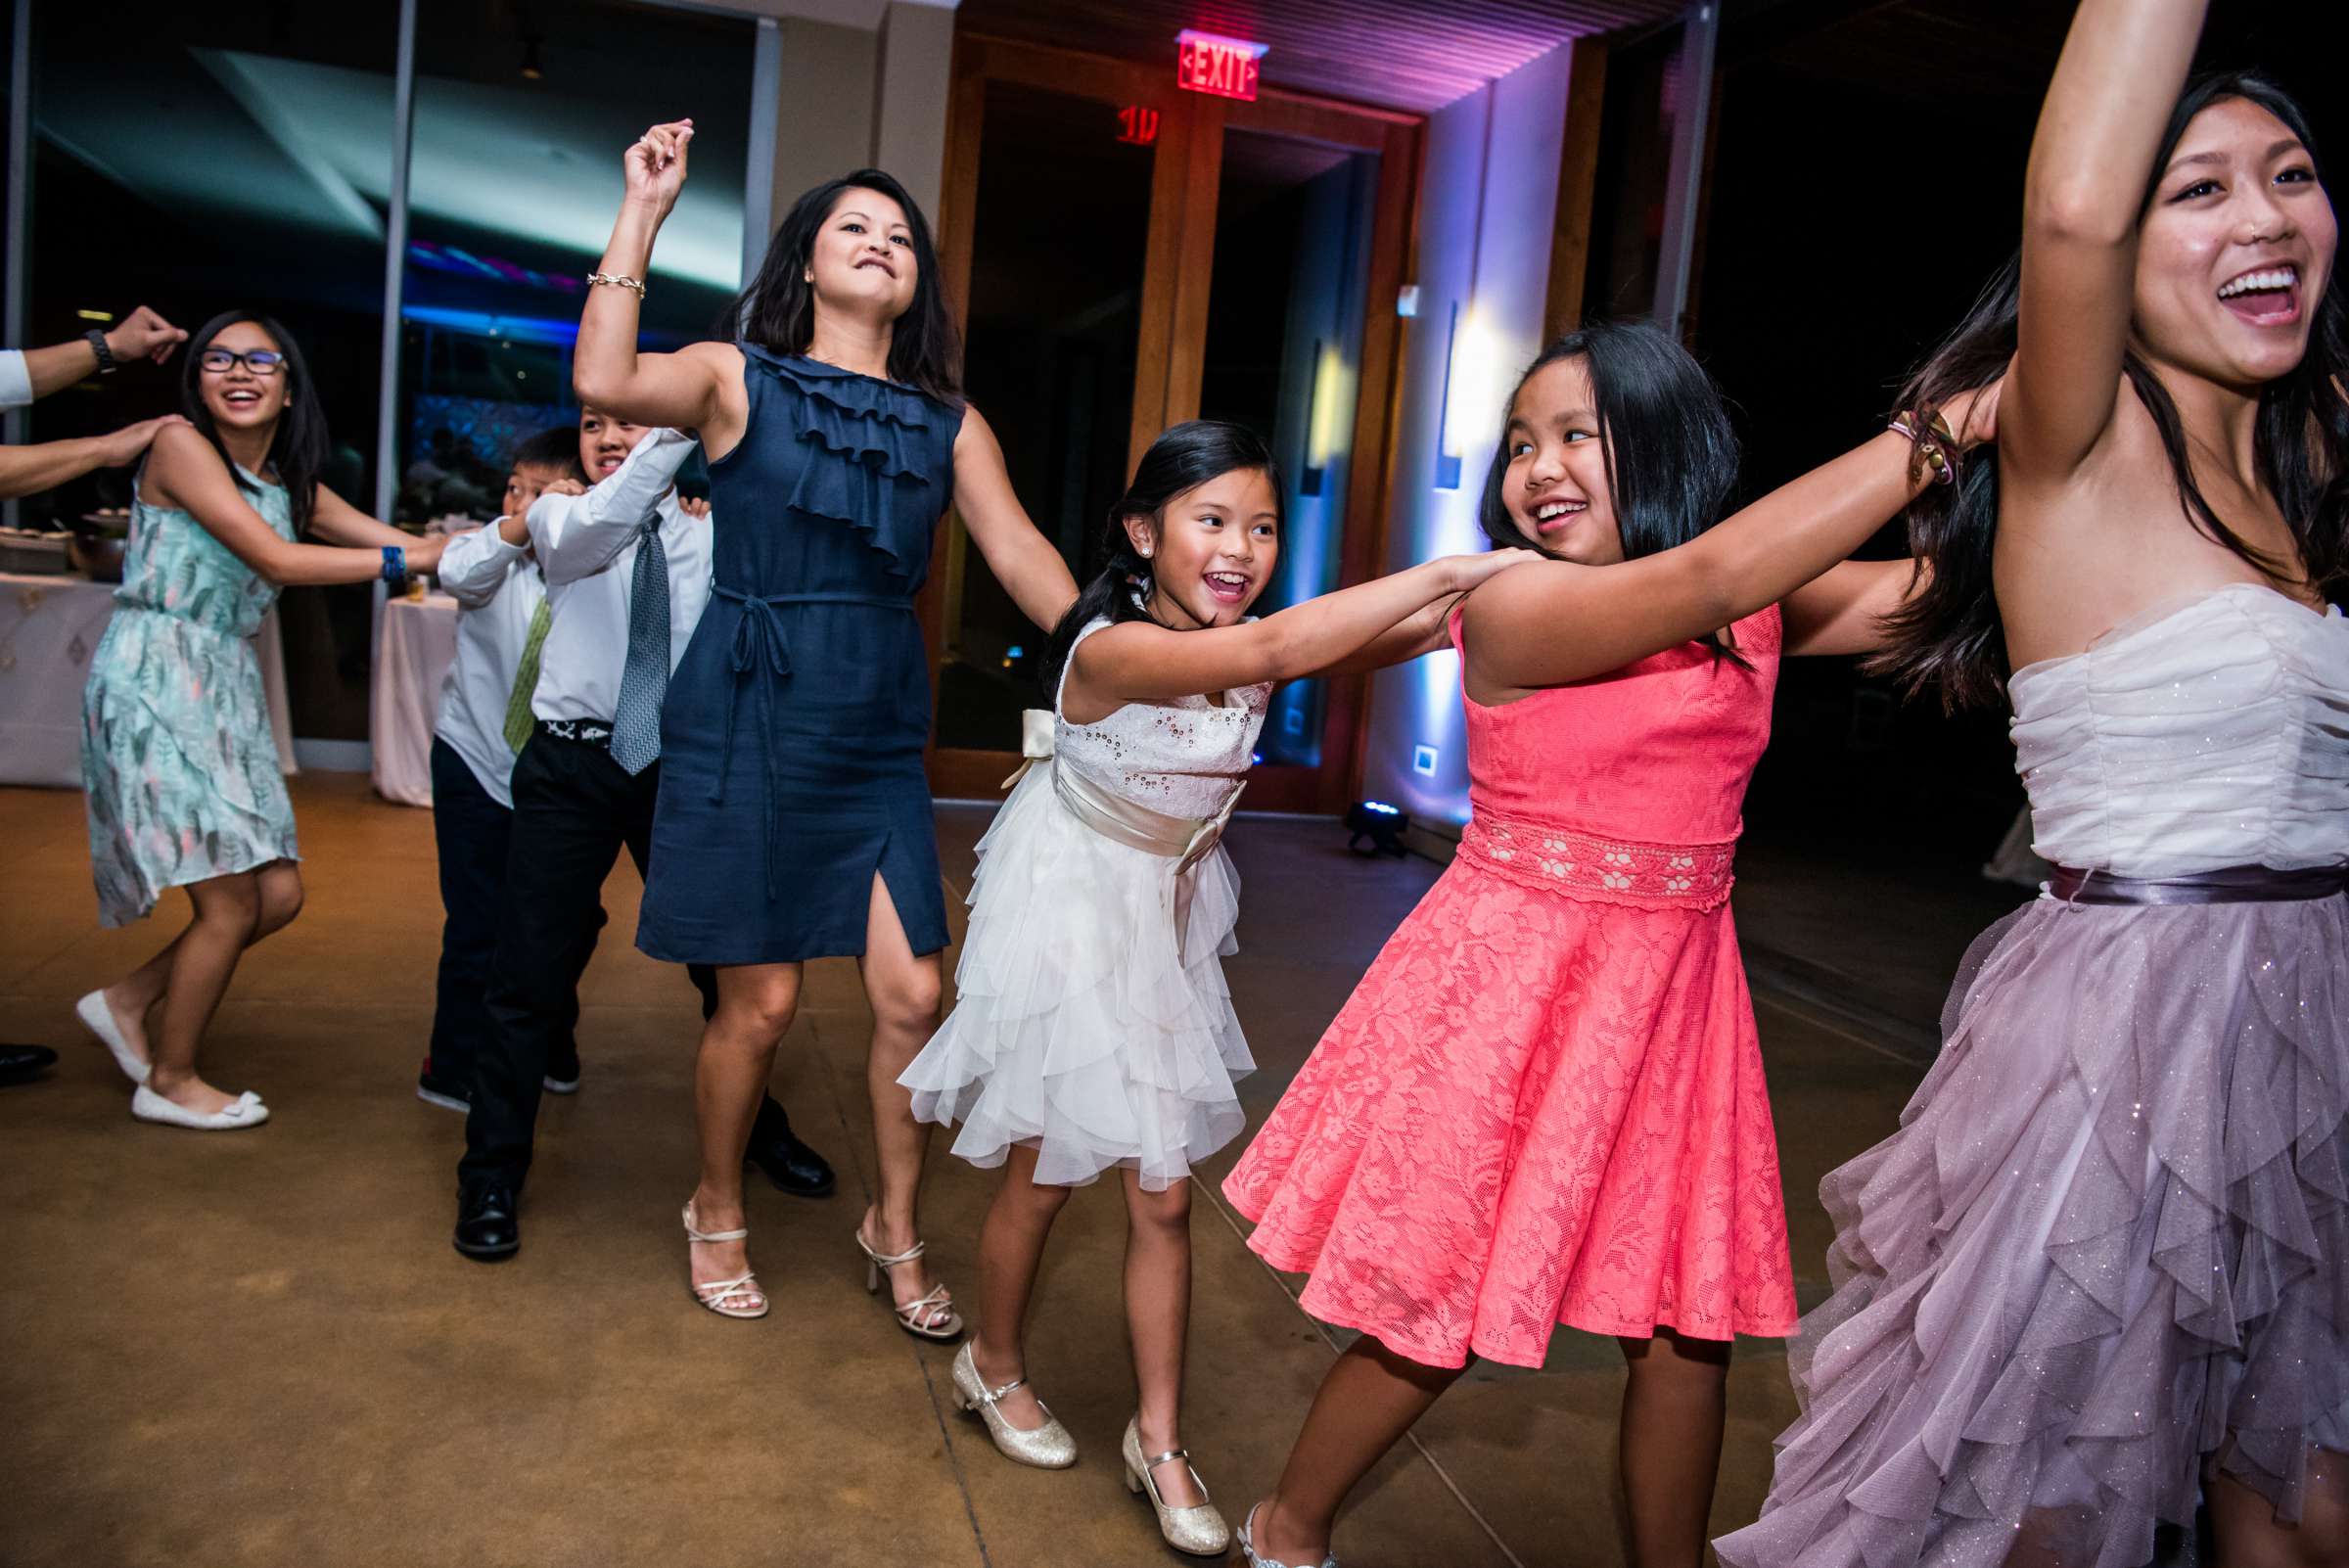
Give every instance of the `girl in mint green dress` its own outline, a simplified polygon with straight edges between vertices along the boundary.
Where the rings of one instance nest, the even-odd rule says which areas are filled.
[[[81,998],[75,1010],[135,1084],[134,1117],[207,1131],[257,1126],[269,1115],[256,1093],[225,1094],[196,1074],[196,1050],[245,949],[297,915],[302,896],[292,806],[280,771],[252,635],[284,585],[360,582],[436,565],[441,541],[416,540],[357,512],[315,479],[328,451],[322,411],[296,344],[273,320],[232,311],[214,318],[192,339],[182,382],[186,423],[159,431],[140,475],[122,586],[85,685],[82,768],[100,921],[114,928],[147,915],[167,888],[186,887],[194,912],[190,925],[129,977]],[[335,544],[296,543],[307,531]]]
[[[85,685],[82,781],[87,799],[92,864],[102,925],[117,928],[147,915],[165,889],[298,858],[296,824],[282,775],[253,638],[280,588],[244,564],[188,511],[151,506],[142,492],[134,505],[122,584]],[[239,470],[254,511],[288,544],[295,537],[286,488]]]

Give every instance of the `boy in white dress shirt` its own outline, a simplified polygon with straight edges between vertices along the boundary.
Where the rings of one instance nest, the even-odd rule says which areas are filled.
[[[439,884],[445,914],[433,1033],[416,1089],[419,1099],[456,1111],[468,1109],[475,1062],[488,1031],[484,994],[497,935],[513,818],[511,779],[516,757],[534,723],[530,706],[550,618],[543,574],[528,549],[515,550],[497,531],[509,519],[523,519],[539,494],[556,485],[583,492],[585,478],[576,429],[559,425],[524,439],[514,451],[499,523],[451,541],[438,571],[439,584],[460,603],[456,656],[443,682],[431,758]],[[544,1080],[544,1088],[568,1094],[578,1087],[575,992]]]
[[[577,453],[594,485],[550,484],[521,519],[509,517],[489,530],[492,552],[536,554],[552,613],[530,704],[534,723],[512,771],[513,821],[497,943],[485,999],[488,1028],[474,1070],[453,1244],[462,1255],[484,1262],[510,1258],[519,1248],[518,1194],[530,1164],[538,1100],[602,917],[600,889],[624,846],[641,873],[647,864],[659,761],[629,769],[612,754],[634,619],[638,557],[657,538],[665,568],[668,669],[673,672],[708,602],[713,576],[712,533],[706,508],[696,517],[682,505],[672,482],[697,443],[681,432],[624,425],[588,408],[582,412]],[[836,1184],[828,1164],[794,1136],[781,1107],[768,1095],[760,1109],[747,1157],[788,1193],[821,1197]],[[714,976],[704,966],[690,966],[707,1017],[715,1005]]]

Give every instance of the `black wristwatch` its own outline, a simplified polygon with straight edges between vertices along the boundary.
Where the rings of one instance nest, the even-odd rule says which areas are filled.
[[[98,374],[113,374],[119,366],[102,330],[94,328],[83,334],[95,352]]]

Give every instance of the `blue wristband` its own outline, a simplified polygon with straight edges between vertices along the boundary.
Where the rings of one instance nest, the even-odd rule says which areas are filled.
[[[381,576],[386,582],[397,582],[406,576],[405,553],[404,548],[399,546],[383,546],[382,550],[383,564]]]

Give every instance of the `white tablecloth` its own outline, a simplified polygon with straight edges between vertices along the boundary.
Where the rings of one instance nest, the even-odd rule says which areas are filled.
[[[374,666],[370,715],[370,732],[374,787],[385,799],[397,803],[429,807],[432,804],[430,756],[441,683],[455,656],[458,605],[454,597],[435,592],[420,601],[394,597],[384,604]]]
[[[114,585],[91,582],[78,576],[0,574],[0,784],[78,788],[82,695],[90,664],[114,607]],[[279,623],[272,610],[254,638],[281,766],[288,775],[296,772]]]

